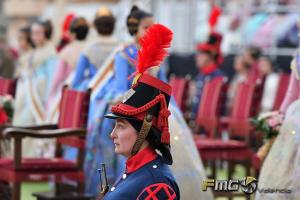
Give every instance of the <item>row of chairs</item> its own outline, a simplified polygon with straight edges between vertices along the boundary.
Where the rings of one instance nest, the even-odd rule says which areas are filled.
[[[84,92],[77,91],[64,87],[60,104],[60,112],[58,124],[24,127],[14,127],[8,124],[1,125],[0,130],[0,139],[4,139],[1,135],[8,139],[13,140],[14,145],[13,158],[0,157],[0,183],[5,184],[12,183],[12,200],[20,200],[20,191],[22,182],[35,182],[50,181],[54,182],[57,196],[61,191],[62,182],[63,183],[72,181],[77,183],[77,189],[78,193],[83,192],[84,186],[84,176],[83,167],[87,117],[90,99],[90,91]],[[25,137],[43,139],[56,138],[56,147],[55,158],[22,158],[22,141]],[[12,80],[0,78],[0,95],[14,95],[16,87],[16,80]],[[76,161],[65,160],[62,156],[62,145],[79,148]]]
[[[212,162],[212,178],[216,178],[216,167],[215,163],[217,160],[228,161],[228,177],[232,179],[235,163],[242,163],[246,168],[246,174],[250,176],[250,171],[251,167],[258,171],[260,170],[261,162],[254,152],[256,150],[252,143],[257,143],[257,140],[261,138],[256,135],[250,123],[250,117],[256,116],[259,112],[260,104],[263,91],[264,81],[246,82],[238,85],[234,100],[231,114],[225,117],[220,115],[225,103],[228,84],[225,77],[217,77],[205,83],[202,93],[201,101],[195,121],[194,140],[202,159],[205,163]],[[189,79],[171,77],[171,83],[175,89],[176,95],[173,95],[180,108],[184,108],[185,91],[176,91],[177,90],[187,90]],[[277,90],[277,94],[274,102],[273,109],[278,109],[283,100],[289,81],[289,74],[280,74],[279,83]],[[233,197],[233,193],[216,193],[216,195]],[[229,139],[225,140],[221,138],[225,130],[229,135]],[[204,131],[206,136],[197,134]]]
[[[191,76],[181,77],[177,77],[173,75],[171,75],[170,80],[170,85],[174,88],[173,91],[173,96],[178,105],[182,110],[183,111],[185,111],[185,106],[186,100],[188,93],[189,84],[191,80]],[[280,73],[279,76],[279,81],[275,99],[273,105],[272,110],[278,110],[282,102],[289,83],[290,75],[286,73]]]

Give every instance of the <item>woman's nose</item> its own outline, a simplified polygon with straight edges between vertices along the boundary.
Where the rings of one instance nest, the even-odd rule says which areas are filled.
[[[115,130],[114,128],[110,135],[111,139],[115,139],[117,136],[115,132]]]

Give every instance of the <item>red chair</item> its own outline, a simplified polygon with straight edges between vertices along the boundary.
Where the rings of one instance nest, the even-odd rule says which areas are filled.
[[[218,77],[206,82],[205,85],[204,85],[198,112],[197,114],[196,123],[197,124],[195,132],[197,134],[200,130],[198,129],[204,129],[207,133],[206,135],[210,138],[214,138],[216,132],[219,125],[220,114],[221,112],[222,106],[224,103],[226,94],[227,84],[224,84],[227,82],[227,78],[223,77]]]
[[[280,107],[282,102],[283,102],[285,95],[286,92],[288,87],[290,78],[290,74],[282,73],[281,72],[279,79],[277,91],[272,110],[278,110]]]
[[[231,115],[229,119],[223,118],[223,124],[227,124],[230,135],[230,137],[235,138],[242,138],[248,141],[249,137],[248,137],[251,130],[251,126],[249,120],[249,118],[255,114],[256,110],[257,109],[253,106],[258,102],[254,101],[254,100],[257,90],[260,90],[260,86],[259,86],[255,83],[241,83],[238,88],[236,94],[234,101]]]
[[[253,102],[253,97],[257,86],[254,84],[241,83],[238,87],[236,95],[234,100],[232,112],[231,116],[228,118],[222,118],[222,123],[225,123],[230,135],[230,138],[234,138],[243,139],[242,141],[230,139],[231,140],[224,140],[216,138],[202,138],[198,136],[195,136],[195,142],[201,156],[203,160],[216,160],[239,161],[247,161],[246,166],[250,172],[250,163],[251,157],[253,153],[248,146],[248,142],[251,131],[251,126],[249,122],[249,119]],[[202,101],[200,106],[211,106],[210,100],[208,98],[206,102]],[[215,179],[215,170],[213,167],[213,175]],[[229,171],[229,175],[231,175],[231,171]]]
[[[188,91],[189,80],[190,80],[189,76],[185,77],[187,78],[183,78],[177,77],[172,75],[169,82],[173,89],[172,92],[175,100],[181,110],[184,111],[185,107],[185,101],[187,97]]]
[[[12,200],[20,200],[20,187],[22,182],[32,182],[51,181],[55,182],[58,190],[59,184],[71,180],[78,183],[78,191],[83,191],[84,174],[83,171],[83,164],[85,141],[87,118],[90,95],[90,91],[86,92],[81,92],[69,89],[64,87],[60,105],[60,113],[58,125],[51,125],[44,126],[46,129],[40,130],[43,126],[38,127],[33,127],[33,129],[15,128],[8,128],[4,130],[4,133],[7,138],[13,139],[14,143],[14,159],[0,159],[0,179],[1,181],[13,183],[13,196]],[[22,158],[22,139],[26,137],[39,138],[57,138],[56,153],[56,157],[51,159],[39,158]],[[65,160],[61,156],[61,145],[65,145],[75,147],[79,149],[76,161]]]
[[[17,80],[18,79],[9,79],[1,77],[0,78],[0,96],[5,95],[10,95],[14,97],[15,95]]]

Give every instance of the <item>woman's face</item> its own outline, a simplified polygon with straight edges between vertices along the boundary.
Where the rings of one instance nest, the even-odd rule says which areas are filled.
[[[25,33],[21,32],[19,32],[18,35],[18,44],[21,51],[25,51],[29,49],[30,49],[30,45],[27,40],[26,35]]]
[[[136,141],[137,137],[137,132],[134,128],[127,120],[121,119],[117,119],[115,125],[115,126],[111,134],[111,137],[115,146],[115,152],[118,154],[120,154],[126,157],[130,157],[133,146]]]
[[[196,57],[196,65],[198,68],[199,69],[200,69],[208,65],[211,60],[211,59],[208,53],[203,52],[199,51],[201,52],[197,52]]]
[[[244,72],[242,71],[246,70],[245,64],[242,56],[237,56],[234,61],[234,69],[237,73]]]
[[[245,62],[249,65],[253,65],[256,61],[255,60],[251,54],[251,53],[247,48],[244,53],[242,55],[244,62]]]
[[[259,63],[258,64],[260,72],[263,75],[267,75],[272,72],[272,66],[270,62],[267,58],[263,58],[263,57],[259,59]]]
[[[44,30],[43,26],[40,25],[35,23],[35,24],[32,25],[31,30],[31,38],[35,46],[40,47],[44,45],[47,40],[45,36]]]
[[[147,17],[143,19],[142,19],[139,24],[138,29],[137,35],[136,36],[139,42],[139,40],[142,36],[143,38],[143,36],[145,32],[150,26],[154,24],[154,21],[152,17]]]

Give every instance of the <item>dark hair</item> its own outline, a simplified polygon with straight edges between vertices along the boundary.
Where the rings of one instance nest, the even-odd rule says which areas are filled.
[[[146,139],[149,143],[150,147],[154,149],[159,151],[161,153],[164,163],[169,164],[167,165],[172,165],[173,161],[172,154],[171,156],[170,148],[171,148],[169,144],[164,144],[159,141],[161,141],[161,137],[162,133],[158,130],[156,128],[152,127],[149,132],[146,138]]]
[[[89,30],[89,26],[86,20],[82,17],[78,17],[73,19],[70,25],[70,32],[74,34],[75,34],[76,41],[77,40],[83,40],[85,39],[87,35]]]
[[[256,60],[259,59],[260,55],[261,57],[261,51],[259,47],[253,46],[251,46],[247,48],[247,50],[250,54],[252,58]]]
[[[165,163],[169,165],[172,165],[173,161],[172,156],[170,150],[170,145],[164,144],[161,143],[161,131],[154,127],[151,127],[151,128],[146,138],[146,141],[148,141],[151,148],[160,152],[164,162]],[[142,125],[143,122],[138,120],[132,119],[127,119],[127,120],[135,129],[138,132],[138,134],[141,129]]]
[[[94,21],[94,25],[98,33],[102,35],[111,35],[113,33],[115,25],[115,21],[116,21],[115,17],[111,15],[112,16],[96,16],[95,20]]]
[[[20,27],[19,32],[25,35],[26,40],[28,44],[30,44],[31,47],[34,47],[34,45],[30,35],[31,33],[30,26],[26,26],[21,28]]]
[[[126,22],[129,33],[129,34],[133,36],[133,35],[137,34],[138,28],[139,25],[141,20],[147,17],[152,17],[152,14],[151,14],[139,9],[137,6],[133,6],[127,18]]]
[[[49,39],[47,40],[51,39],[53,28],[51,21],[49,20],[41,21],[43,20],[39,20],[34,23],[37,24],[43,27],[44,29],[44,34],[46,38],[47,39]]]
[[[235,66],[235,64],[237,60],[237,59],[241,59],[241,63],[244,69],[245,68],[248,72],[251,68],[251,65],[244,60],[241,54],[239,54],[234,57],[234,61],[233,62]]]

